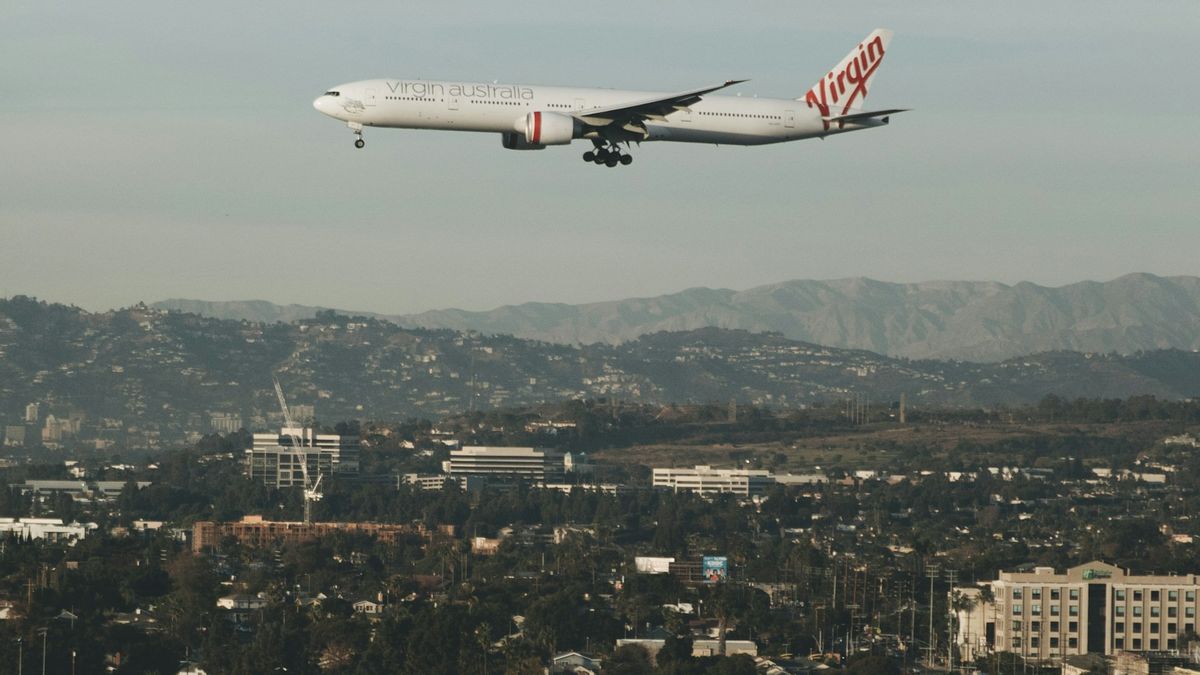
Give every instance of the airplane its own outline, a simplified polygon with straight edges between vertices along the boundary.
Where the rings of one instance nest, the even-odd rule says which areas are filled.
[[[800,98],[760,98],[713,94],[746,80],[735,80],[675,93],[441,81],[382,79],[359,81],[332,87],[313,102],[315,110],[346,123],[355,135],[355,147],[364,148],[363,130],[367,127],[447,130],[500,133],[503,147],[513,150],[539,150],[586,138],[594,147],[583,154],[584,161],[611,167],[631,164],[630,143],[661,141],[751,146],[814,138],[888,125],[890,116],[907,109],[862,110],[861,106],[890,42],[893,31],[877,28]]]

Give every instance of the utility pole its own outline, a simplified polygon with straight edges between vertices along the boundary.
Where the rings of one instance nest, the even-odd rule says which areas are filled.
[[[939,566],[935,564],[927,564],[925,570],[930,582],[929,603],[929,627],[927,635],[928,641],[928,648],[927,667],[932,667],[933,663],[934,649],[934,635],[933,630],[934,608],[934,581],[938,576]]]
[[[947,606],[949,618],[947,627],[948,643],[948,671],[952,672],[954,668],[954,658],[955,642],[953,632],[956,618],[955,609],[952,604],[950,596],[948,596]],[[950,594],[953,594],[955,585],[957,578],[958,571],[952,569],[946,571],[946,580],[949,586]]]
[[[849,659],[854,652],[856,644],[856,637],[854,631],[854,626],[855,618],[858,616],[857,611],[861,605],[855,603],[844,605],[850,611],[849,618],[849,628],[847,634],[846,658]]]
[[[916,649],[915,632],[915,627],[917,608],[917,604],[915,598],[915,587],[916,581],[914,575],[909,585],[910,597],[910,637],[909,644],[912,649]]]

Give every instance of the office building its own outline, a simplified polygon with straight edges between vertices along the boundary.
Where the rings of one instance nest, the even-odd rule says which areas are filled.
[[[223,434],[228,434],[236,432],[243,428],[243,421],[240,415],[236,413],[220,412],[213,412],[209,414],[209,429],[213,432]]]
[[[969,660],[990,650],[1016,653],[1031,660],[1059,662],[1066,657],[1084,654],[1114,655],[1120,652],[1168,652],[1181,648],[1183,635],[1195,632],[1200,580],[1197,575],[1136,575],[1098,560],[1059,573],[1050,567],[1037,567],[1029,572],[1001,572],[998,579],[979,587],[953,588],[951,594],[963,598],[958,602],[956,643],[962,658]]]
[[[476,492],[482,489],[486,483],[486,479],[480,476],[467,475],[451,476],[444,474],[427,474],[407,473],[398,478],[398,487],[401,482],[421,490],[432,491],[444,490],[447,483],[457,485],[460,489],[470,492]]]
[[[53,518],[6,518],[0,518],[0,536],[11,536],[21,540],[40,540],[52,542],[69,542],[85,538],[89,532],[97,529],[97,525],[93,523],[82,524],[78,523],[65,524],[61,519]]]
[[[764,494],[770,487],[776,484],[774,476],[768,470],[726,469],[715,469],[706,465],[698,465],[692,468],[653,468],[652,487],[668,489],[676,492],[689,491],[705,495],[711,495],[728,493],[746,497]]]
[[[353,475],[358,473],[360,444],[358,437],[333,434],[318,434],[313,428],[283,428],[280,433],[257,433],[253,435],[253,446],[246,450],[246,472],[251,479],[271,487],[284,488],[304,485],[304,474],[306,464],[310,481],[316,482],[317,476]]]
[[[450,460],[445,463],[445,472],[452,476],[480,476],[505,480],[519,480],[543,483],[561,481],[565,471],[563,454],[555,450],[542,448],[522,447],[467,446],[450,452]]]
[[[10,484],[8,488],[18,490],[23,496],[30,495],[36,500],[45,501],[46,497],[58,494],[66,494],[76,501],[105,501],[117,498],[128,485],[128,481],[112,480],[108,481],[98,480],[49,480],[27,479],[22,483]],[[136,481],[136,485],[139,490],[152,484],[147,481]]]

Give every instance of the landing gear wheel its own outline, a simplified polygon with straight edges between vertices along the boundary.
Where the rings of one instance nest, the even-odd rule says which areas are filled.
[[[585,162],[594,162],[596,158],[596,153],[592,151],[587,151],[581,156]]]
[[[627,166],[633,162],[633,157],[630,155],[622,155],[620,158],[620,164]]]
[[[365,146],[365,141],[361,138],[359,138],[355,140],[354,144],[356,148],[361,149]]]
[[[621,161],[621,157],[615,153],[611,153],[605,160],[605,165],[611,168],[617,166]]]

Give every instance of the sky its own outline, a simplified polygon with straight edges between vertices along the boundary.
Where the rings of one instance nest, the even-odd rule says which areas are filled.
[[[1200,88],[1195,87],[1200,2],[1042,2],[673,2],[345,2],[65,3],[6,0],[0,14],[0,297],[22,294],[99,310],[176,297],[216,300],[255,299],[392,313],[450,307],[477,310],[530,301],[577,303],[664,294],[696,286],[742,289],[790,279],[864,276],[894,282],[961,279],[1060,285],[1136,273],[1200,275]],[[733,78],[751,78],[733,90],[747,96],[798,97],[876,26],[896,31],[866,107],[913,108],[882,129],[756,148],[649,143],[634,149],[635,164],[613,169],[582,163],[583,143],[535,152],[508,152],[492,134],[367,129],[365,150],[355,150],[350,130],[312,109],[313,98],[337,83],[380,77],[680,90]]]

